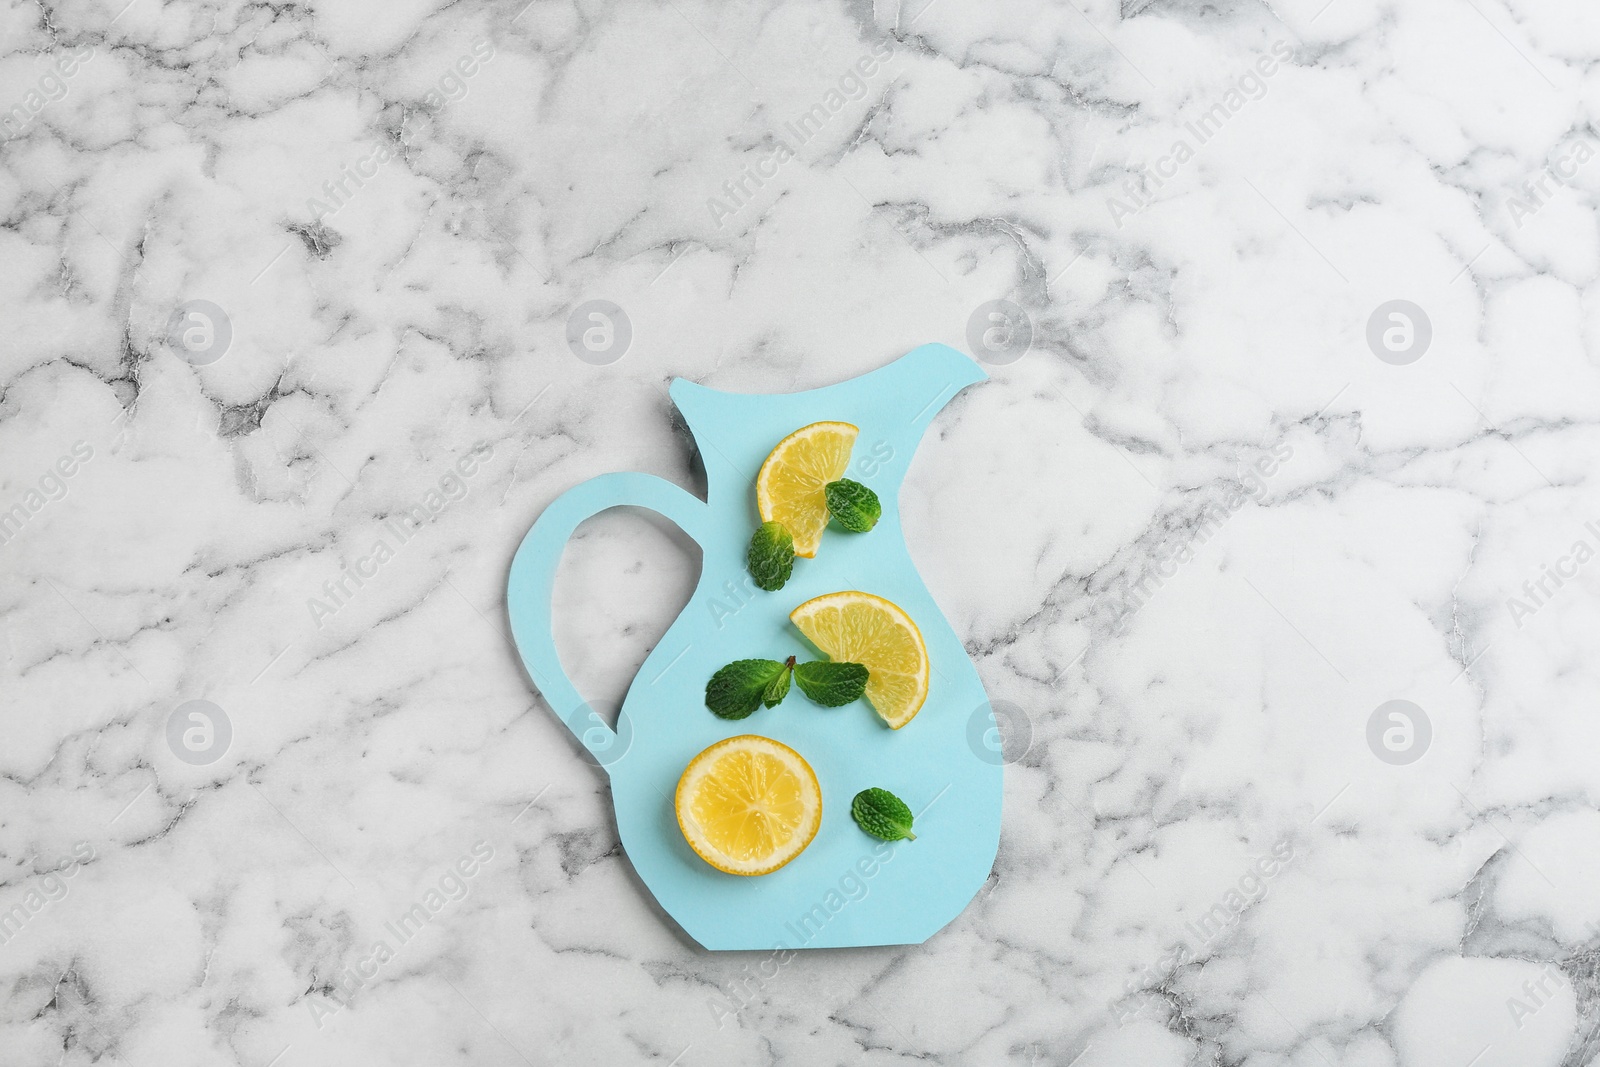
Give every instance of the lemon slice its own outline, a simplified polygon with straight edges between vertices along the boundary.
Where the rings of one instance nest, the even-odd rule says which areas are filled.
[[[794,609],[789,618],[809,640],[834,661],[857,662],[867,667],[869,673],[865,696],[886,724],[897,730],[912,720],[925,702],[929,686],[929,662],[923,638],[917,626],[902,609],[882,597],[859,591],[843,591],[813,598]]]
[[[756,482],[758,511],[762,522],[780,521],[793,537],[796,556],[814,558],[829,517],[824,490],[826,484],[844,477],[858,432],[857,426],[842,422],[817,422],[801,428],[779,442],[760,467]]]
[[[822,808],[820,787],[811,766],[795,751],[782,743],[757,735],[741,735],[718,742],[698,754],[687,766],[676,788],[675,807],[680,829],[691,848],[708,863],[726,873],[749,876],[770,873],[790,862],[808,846],[819,830]]]

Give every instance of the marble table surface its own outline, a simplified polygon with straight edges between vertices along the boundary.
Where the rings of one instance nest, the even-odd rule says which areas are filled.
[[[992,1064],[1579,1067],[1600,1063],[1600,525],[1599,20],[1583,0],[1146,0],[701,3],[15,0],[0,29],[0,616],[4,619],[0,800],[0,1065]],[[924,945],[766,955],[704,952],[657,909],[617,843],[607,784],[537,697],[508,642],[503,582],[517,541],[556,494],[601,471],[647,471],[702,493],[703,476],[666,395],[675,376],[739,392],[786,392],[850,379],[928,341],[980,357],[991,376],[938,414],[899,498],[910,555],[1008,720],[1003,835],[991,878],[963,914]],[[556,584],[562,656],[585,696],[611,707],[693,589],[699,560],[671,526],[613,511],[579,528]]]

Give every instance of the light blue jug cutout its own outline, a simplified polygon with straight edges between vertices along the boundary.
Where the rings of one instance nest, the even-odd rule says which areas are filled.
[[[988,377],[973,361],[950,347],[930,343],[877,370],[834,386],[785,395],[737,395],[676,379],[669,391],[699,445],[708,485],[706,502],[668,481],[640,473],[604,474],[572,488],[550,504],[525,536],[510,567],[507,603],[512,632],[531,681],[593,759],[608,772],[621,844],[634,867],[666,912],[706,949],[789,949],[922,943],[962,912],[990,875],[1000,836],[1003,763],[992,708],[967,653],[918,577],[904,543],[898,507],[899,486],[927,425],[958,391]],[[702,570],[693,596],[642,665],[628,691],[614,731],[586,704],[559,663],[552,632],[552,584],[565,543],[584,519],[621,504],[650,508],[674,522],[703,548]],[[704,685],[719,667],[741,658],[822,658],[788,620],[789,611],[811,597],[841,590],[869,591],[899,604],[921,628],[931,661],[930,692],[917,717],[899,731],[887,729],[864,699],[841,708],[815,706],[795,688],[784,702],[735,722],[716,718],[704,705]],[[816,771],[824,801],[821,827],[808,849],[771,875],[745,877],[718,872],[692,852],[678,828],[672,800],[679,777],[692,757],[720,739],[750,733],[770,737],[798,751]],[[792,431],[816,421],[845,421],[859,427],[848,476],[876,490],[884,508],[875,529],[856,535],[830,526],[814,559],[796,559],[792,578],[780,592],[762,592],[749,581],[744,554],[757,524],[753,479],[770,450]],[[886,843],[866,835],[850,817],[851,799],[873,785],[895,792],[916,812],[916,840]]]

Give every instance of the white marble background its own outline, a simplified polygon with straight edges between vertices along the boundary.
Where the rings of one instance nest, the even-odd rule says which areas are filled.
[[[4,715],[0,753],[0,1065],[992,1064],[1583,1067],[1600,1062],[1600,562],[1599,283],[1600,19],[1584,0],[1168,0],[699,3],[39,1],[10,3],[0,20],[0,535]],[[994,695],[1026,711],[1033,743],[1007,772],[1004,838],[990,887],[925,946],[810,953],[761,978],[762,954],[703,953],[656,912],[616,845],[605,785],[533,695],[504,638],[503,579],[515,542],[553,496],[595,472],[639,469],[702,488],[664,391],[673,375],[740,391],[782,391],[841,381],[929,340],[969,349],[968,317],[996,298],[1026,310],[1032,348],[942,413],[918,455],[902,497],[911,552]],[[678,539],[636,515],[610,514],[582,528],[560,576],[565,658],[586,694],[612,703],[692,587],[696,563]],[[580,362],[564,340],[572,309],[596,298],[623,308],[633,336],[615,363]],[[180,761],[167,724],[189,700],[210,701],[231,728]],[[1397,320],[1385,361],[1368,345],[1368,318],[1389,300],[1412,301],[1432,327],[1427,348]],[[423,933],[375,963],[385,926],[433,891],[441,907]],[[437,512],[381,565],[367,555],[397,515],[417,505]],[[820,103],[828,119],[792,160],[773,165],[786,125]],[[377,571],[352,595],[310,606],[349,566]],[[185,336],[168,319],[197,299],[216,309]],[[735,204],[723,190],[749,167],[771,174]]]

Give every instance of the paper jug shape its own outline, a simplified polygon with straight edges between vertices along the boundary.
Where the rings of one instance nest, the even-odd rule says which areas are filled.
[[[608,773],[621,842],[635,870],[666,911],[703,947],[721,950],[860,946],[922,943],[959,914],[989,877],[998,844],[1002,803],[1002,764],[993,712],[974,667],[913,568],[897,513],[899,487],[925,428],[958,391],[987,377],[970,359],[950,347],[930,343],[862,377],[824,388],[786,395],[737,395],[675,379],[669,391],[698,443],[708,482],[706,502],[660,478],[639,473],[602,474],[552,501],[525,536],[509,570],[508,611],[515,640],[531,680],[590,757]],[[614,730],[590,709],[560,666],[552,635],[552,583],[565,543],[582,520],[619,504],[651,508],[680,526],[704,551],[696,592],[633,678]],[[788,620],[789,611],[811,597],[844,589],[880,594],[905,609],[923,633],[932,667],[929,697],[916,718],[900,730],[887,729],[865,700],[840,708],[818,707],[794,689],[783,703],[739,721],[720,720],[705,707],[704,687],[715,670],[739,658],[821,658]],[[752,732],[796,749],[816,770],[824,801],[821,826],[810,846],[789,864],[766,876],[742,877],[717,871],[691,851],[676,822],[673,799],[678,778],[693,757],[720,739]],[[791,581],[777,593],[755,589],[746,571],[746,549],[757,524],[753,478],[770,450],[794,429],[828,419],[859,426],[848,475],[877,491],[883,515],[872,531],[856,535],[830,527],[815,558],[796,560]],[[916,812],[916,841],[882,842],[858,829],[849,812],[854,794],[873,785],[894,791]]]

